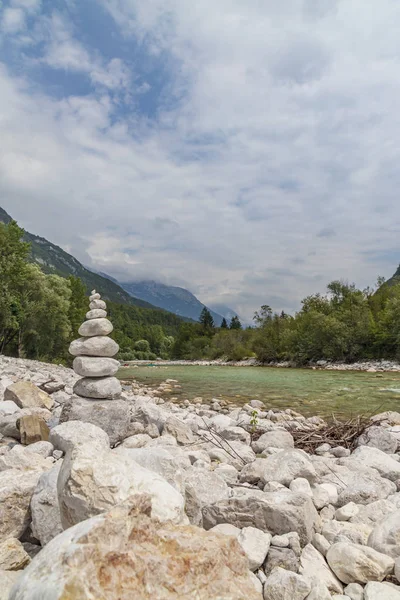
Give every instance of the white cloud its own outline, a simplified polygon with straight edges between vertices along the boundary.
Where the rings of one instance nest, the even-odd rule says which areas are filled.
[[[1,30],[6,34],[14,34],[24,29],[26,24],[25,21],[25,15],[24,11],[18,8],[5,8],[2,15],[1,20]]]
[[[169,87],[160,100],[158,115],[151,120],[136,112],[117,116],[115,101],[107,90],[134,86],[123,62],[108,61],[83,44],[61,16],[53,16],[42,60],[52,67],[86,73],[98,87],[91,96],[56,100],[30,91],[27,81],[17,81],[4,70],[0,76],[0,191],[3,205],[28,228],[72,249],[82,261],[122,278],[153,276],[176,285],[186,285],[204,300],[224,302],[248,318],[262,302],[291,311],[306,294],[322,290],[330,279],[344,277],[362,286],[372,283],[378,274],[390,275],[398,262],[400,206],[398,199],[400,151],[400,118],[398,113],[400,45],[400,6],[388,0],[367,6],[363,0],[287,0],[244,3],[240,0],[204,1],[196,4],[181,0],[102,0],[119,26],[126,44],[134,35],[149,58],[161,56],[170,69]]]

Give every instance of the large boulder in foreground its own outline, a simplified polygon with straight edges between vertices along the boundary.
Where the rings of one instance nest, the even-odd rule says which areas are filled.
[[[64,528],[70,527],[97,514],[107,511],[114,506],[123,502],[133,502],[136,494],[147,493],[151,498],[154,516],[162,521],[169,520],[175,523],[187,522],[184,510],[184,497],[157,473],[144,468],[125,454],[112,452],[108,446],[108,438],[104,432],[93,425],[71,421],[55,428],[52,433],[52,439],[54,446],[59,441],[60,448],[66,452],[57,482],[61,521]],[[82,426],[86,426],[88,443],[76,442],[76,435]],[[98,436],[96,443],[90,442],[97,430]]]
[[[51,410],[54,404],[54,400],[45,392],[39,389],[37,386],[30,382],[20,381],[9,386],[5,391],[4,396],[4,400],[9,400],[15,402],[16,405],[21,408],[31,408],[35,407],[44,408]]]
[[[65,531],[49,543],[25,570],[11,591],[10,600],[37,600],[42,597],[48,600],[90,599],[117,600],[136,598],[142,600],[178,600],[193,598],[197,600],[260,600],[260,593],[256,591],[245,557],[235,538],[204,531],[192,526],[176,526],[171,523],[161,523],[150,518],[150,501],[145,497],[137,495],[134,507],[118,506],[108,513],[97,516]]]
[[[112,446],[128,437],[130,421],[130,416],[129,405],[123,400],[94,400],[73,396],[71,400],[65,403],[62,410],[60,418],[60,423],[71,421],[80,421],[86,423],[90,423],[100,428],[108,434]]]
[[[203,508],[203,527],[209,529],[220,523],[228,523],[240,528],[252,526],[263,531],[278,535],[293,532],[298,532],[303,547],[312,540],[313,528],[318,519],[318,514],[310,497],[303,494],[294,493],[289,490],[267,493],[256,490],[241,490],[236,492],[233,497],[219,501]]]

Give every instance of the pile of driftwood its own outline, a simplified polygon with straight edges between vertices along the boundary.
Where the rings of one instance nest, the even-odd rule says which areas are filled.
[[[342,446],[352,451],[356,446],[357,440],[371,424],[370,416],[357,416],[344,421],[337,419],[333,416],[317,429],[309,430],[302,429],[290,430],[294,439],[295,447],[303,450],[308,453],[313,454],[317,448],[323,444],[328,444],[332,447]]]

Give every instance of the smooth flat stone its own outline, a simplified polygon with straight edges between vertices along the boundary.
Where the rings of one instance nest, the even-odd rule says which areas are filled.
[[[85,377],[76,383],[73,389],[74,394],[82,397],[96,399],[114,399],[119,397],[122,391],[120,381],[114,377],[93,378]]]
[[[69,351],[73,356],[83,356],[106,357],[112,357],[117,354],[119,350],[119,346],[115,341],[108,337],[104,336],[94,336],[96,337],[84,338],[80,338],[74,341],[70,344]]]
[[[113,325],[108,319],[104,318],[96,319],[89,320],[83,323],[80,327],[78,331],[79,334],[84,337],[103,336],[109,335],[113,330]]]
[[[95,300],[100,300],[101,298],[100,294],[96,293],[92,294],[89,298],[90,302],[94,301]]]
[[[88,311],[86,314],[86,319],[88,320],[95,319],[106,318],[107,317],[107,313],[105,310],[99,309],[95,309]]]
[[[106,310],[106,303],[102,300],[92,300],[94,301],[90,302],[89,307],[91,310],[95,309],[99,309]]]
[[[76,357],[73,362],[73,370],[79,375],[83,377],[99,377],[112,376],[116,374],[120,366],[119,361],[111,358],[106,358],[82,356],[80,357]]]

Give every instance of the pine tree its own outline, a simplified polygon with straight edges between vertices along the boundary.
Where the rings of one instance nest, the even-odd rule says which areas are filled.
[[[220,327],[222,329],[228,329],[228,325],[226,320],[224,316],[224,318],[222,320]]]
[[[203,325],[204,329],[210,329],[214,328],[214,320],[209,310],[204,305],[204,307],[201,312],[199,320],[202,325]]]
[[[235,317],[232,317],[229,328],[232,330],[234,329],[238,330],[242,329],[242,326],[238,316],[233,316]]]

